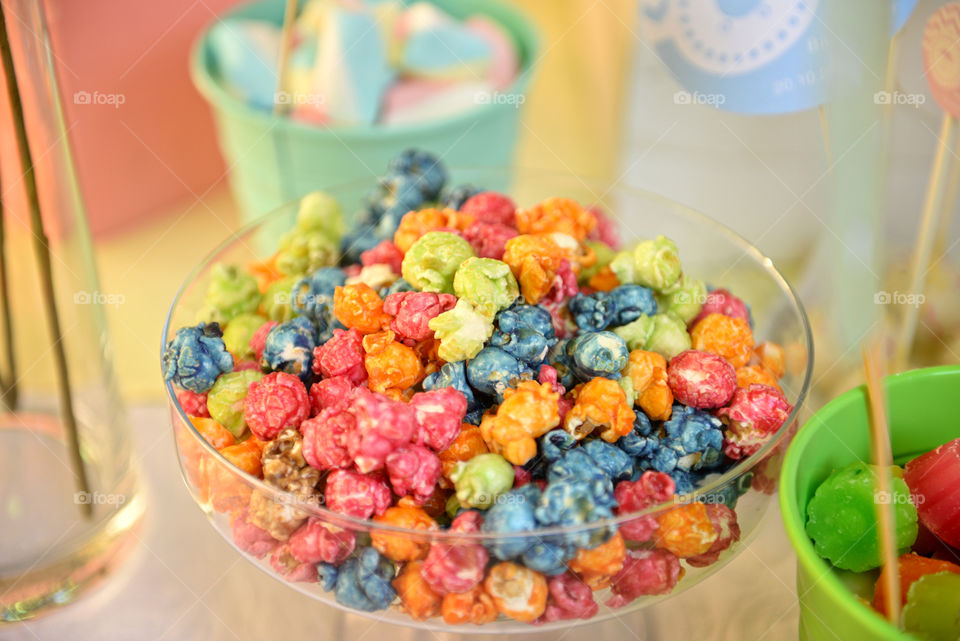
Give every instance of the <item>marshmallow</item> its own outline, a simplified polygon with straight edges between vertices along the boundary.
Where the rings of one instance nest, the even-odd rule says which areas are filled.
[[[212,27],[207,40],[220,77],[224,85],[241,98],[256,107],[268,110],[273,109],[280,38],[280,31],[276,26],[262,21],[235,19],[226,19]]]
[[[394,85],[386,94],[381,120],[384,125],[394,125],[413,124],[447,117],[470,110],[488,102],[492,89],[486,82],[455,82],[417,79],[403,79]]]
[[[404,46],[401,64],[402,70],[410,76],[441,80],[481,80],[488,69],[492,58],[492,49],[486,40],[458,23],[448,23],[413,32],[409,36]]]
[[[487,81],[496,91],[503,91],[512,85],[517,75],[519,68],[519,59],[517,50],[511,37],[500,25],[484,16],[473,16],[463,23],[469,30],[486,41],[491,51],[491,61],[486,76]]]

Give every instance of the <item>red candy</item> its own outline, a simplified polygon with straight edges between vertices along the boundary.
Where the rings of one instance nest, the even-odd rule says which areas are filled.
[[[356,427],[350,434],[348,441],[348,449],[359,471],[365,473],[382,468],[387,456],[397,448],[411,441],[417,432],[416,414],[413,408],[402,402],[392,400],[382,395],[370,392],[364,388],[358,388],[352,401],[350,408],[356,420]]]
[[[305,387],[298,377],[284,372],[274,372],[257,381],[250,384],[244,402],[244,419],[252,432],[261,440],[272,440],[286,427],[298,428],[303,421],[310,415],[310,401]]]
[[[287,546],[291,554],[300,562],[314,564],[321,562],[338,564],[348,558],[354,549],[356,540],[355,533],[324,522],[312,516],[290,536]]]
[[[189,416],[194,417],[209,418],[210,416],[207,406],[207,393],[200,394],[186,389],[181,389],[176,392],[177,399],[185,413]]]
[[[390,328],[400,341],[410,344],[434,337],[434,332],[428,326],[429,321],[440,314],[453,308],[456,303],[456,297],[450,294],[439,294],[427,292],[396,292],[388,295],[384,302],[383,309],[385,313],[394,317],[390,324]]]
[[[676,401],[700,409],[721,407],[729,401],[737,388],[737,378],[735,368],[721,356],[708,352],[693,350],[687,350],[673,357],[668,364],[668,384]]]
[[[671,477],[665,473],[649,470],[644,472],[637,481],[622,481],[617,484],[614,490],[614,495],[618,505],[617,513],[621,515],[641,511],[650,507],[668,500],[675,494],[675,483]],[[621,524],[620,533],[625,539],[640,542],[648,541],[658,526],[655,515],[646,515]]]
[[[730,458],[735,460],[752,455],[783,425],[793,408],[779,390],[770,386],[752,383],[750,386],[737,388],[729,405],[717,411],[717,415],[728,427],[724,440],[724,452]]]
[[[611,589],[614,595],[606,603],[609,607],[618,608],[629,603],[640,596],[666,594],[671,591],[683,574],[679,559],[667,550],[659,549],[640,549],[628,553],[622,568],[612,580]]]
[[[323,379],[312,385],[309,393],[313,415],[319,414],[321,410],[329,407],[341,409],[347,407],[354,387],[350,380],[341,376]]]
[[[379,264],[387,264],[395,274],[401,273],[401,267],[403,258],[403,254],[391,240],[384,240],[371,249],[361,253],[361,262],[363,266]]]
[[[348,449],[348,441],[355,428],[355,419],[351,413],[341,408],[329,407],[321,411],[318,415],[303,422],[300,426],[300,431],[303,437],[302,450],[304,458],[309,465],[320,470],[330,470],[349,467],[353,461]]]
[[[546,609],[542,619],[547,622],[571,619],[588,619],[597,614],[599,608],[594,600],[592,590],[577,577],[569,573],[565,573],[548,579],[548,599]]]
[[[694,567],[706,567],[716,562],[722,552],[729,548],[732,543],[740,540],[740,531],[735,512],[724,504],[707,504],[707,512],[714,529],[718,534],[717,538],[705,553],[689,557],[685,559],[688,564]]]
[[[248,513],[245,508],[242,513],[238,514],[232,521],[233,540],[237,547],[256,558],[262,558],[279,546],[280,542],[271,536],[268,531],[248,521]]]
[[[413,442],[426,445],[438,452],[446,449],[459,435],[467,407],[466,397],[459,391],[450,387],[430,391],[417,393],[410,399],[409,406],[414,409],[418,431]]]
[[[270,565],[275,572],[289,582],[315,582],[317,579],[317,570],[314,564],[301,562],[292,554],[287,546],[283,546],[274,550],[270,558]]]
[[[267,336],[272,329],[279,324],[275,321],[269,321],[262,324],[253,334],[249,342],[249,346],[254,352],[258,362],[261,360]]]
[[[749,323],[749,310],[745,303],[726,289],[720,288],[714,290],[707,294],[706,299],[699,313],[688,325],[692,327],[697,324],[700,320],[713,313],[719,313],[730,317],[743,319]]]
[[[434,542],[421,568],[421,576],[437,593],[463,593],[469,591],[483,580],[489,556],[485,547],[477,543],[470,543],[465,540],[454,544]],[[450,532],[479,532],[483,517],[476,511],[467,511],[456,517],[450,525]]]
[[[391,492],[385,481],[370,475],[365,475],[349,470],[335,470],[328,475],[324,495],[327,507],[336,512],[359,518],[368,518],[375,514],[379,515],[392,505],[392,497]]]
[[[356,386],[362,383],[367,379],[367,374],[364,364],[364,351],[362,343],[363,335],[355,329],[345,330],[335,329],[330,340],[314,349],[313,372],[327,378],[343,376]]]
[[[566,303],[567,299],[579,293],[579,289],[576,275],[569,260],[564,258],[560,261],[553,284],[540,303],[546,306],[551,303],[556,304]]]
[[[559,393],[558,411],[561,425],[563,424],[566,414],[575,405],[574,401],[565,397],[566,389],[559,383],[557,371],[554,367],[545,364],[540,366],[538,377],[539,383],[549,383],[552,387],[554,392]]]
[[[914,497],[921,523],[935,535],[947,543],[955,547],[960,547],[960,492],[955,491],[960,483],[960,439],[955,439],[908,462],[904,470],[904,479]]]
[[[481,192],[467,199],[460,208],[460,212],[471,214],[475,217],[475,220],[490,223],[496,223],[512,227],[516,226],[515,215],[516,205],[512,199],[505,195],[495,192]]]
[[[391,452],[386,458],[385,464],[389,479],[395,493],[400,496],[411,494],[418,503],[422,504],[433,494],[441,474],[441,463],[439,457],[430,449],[421,445],[410,444]]]
[[[519,234],[515,228],[498,223],[477,221],[460,234],[471,246],[478,257],[501,260],[505,251],[506,242]]]

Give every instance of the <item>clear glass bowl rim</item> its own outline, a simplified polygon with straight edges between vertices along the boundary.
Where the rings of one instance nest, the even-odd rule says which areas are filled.
[[[645,200],[657,202],[704,226],[704,233],[718,234],[750,256],[761,266],[787,296],[801,322],[807,355],[802,385],[791,413],[771,439],[754,454],[740,461],[724,473],[693,492],[637,511],[571,527],[555,526],[529,531],[496,533],[480,532],[467,533],[407,528],[338,513],[274,487],[234,466],[199,433],[178,401],[171,382],[164,382],[169,402],[173,405],[190,434],[208,454],[254,489],[269,496],[274,500],[296,507],[311,516],[345,529],[394,534],[417,540],[460,544],[566,535],[587,532],[631,522],[678,504],[696,502],[744,475],[774,451],[788,435],[808,394],[813,369],[814,351],[812,332],[806,312],[794,289],[774,265],[773,261],[736,232],[697,210],[652,192],[618,182],[602,190],[602,198],[617,191],[625,191]],[[167,343],[173,315],[183,295],[192,283],[241,237],[279,216],[289,214],[297,201],[293,200],[243,225],[215,247],[189,273],[175,295],[167,314],[162,331],[160,349],[161,356]],[[507,168],[447,168],[450,173],[485,173],[555,180],[578,180],[586,186],[590,182],[602,182],[595,179],[563,172],[514,166]],[[370,179],[362,179],[321,188],[335,196],[339,191],[369,187]]]

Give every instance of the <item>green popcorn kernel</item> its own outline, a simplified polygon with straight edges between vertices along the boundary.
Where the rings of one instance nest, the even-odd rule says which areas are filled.
[[[207,407],[211,417],[228,429],[236,438],[240,439],[246,430],[243,408],[249,385],[263,378],[263,373],[256,370],[242,370],[220,375],[208,393],[207,402]]]
[[[314,231],[304,232],[295,228],[283,236],[280,241],[280,250],[277,255],[276,262],[276,269],[284,275],[300,277],[322,267],[334,265],[339,257],[339,243],[330,239],[324,231]]]
[[[499,310],[509,307],[519,296],[519,286],[508,265],[501,261],[488,258],[468,258],[457,270],[453,283],[455,293],[461,299],[466,299],[482,314],[493,318]]]
[[[596,255],[597,259],[595,263],[589,267],[582,269],[578,277],[578,284],[584,285],[603,268],[609,265],[617,254],[610,246],[600,241],[587,240],[584,244],[588,247],[593,250]]]
[[[272,283],[263,294],[262,307],[268,320],[279,322],[285,322],[293,318],[294,314],[292,307],[292,288],[299,278],[296,276],[285,276]]]
[[[403,278],[419,291],[454,294],[453,282],[454,276],[462,263],[475,255],[468,242],[454,233],[433,231],[425,234],[405,253],[401,269]]]
[[[462,507],[486,509],[494,504],[498,496],[510,490],[514,481],[514,468],[502,455],[491,453],[476,455],[467,461],[458,463],[451,474],[456,490],[456,497]]]
[[[707,290],[703,281],[695,280],[684,274],[673,289],[668,293],[656,294],[659,312],[671,312],[685,323],[689,323],[700,311],[707,295]]]
[[[239,360],[252,360],[255,354],[250,345],[250,340],[255,332],[268,320],[257,314],[244,313],[237,316],[227,323],[222,338],[228,350]]]
[[[624,373],[617,382],[623,390],[625,394],[628,406],[632,408],[635,403],[636,397],[636,392],[634,387],[633,380],[630,376]],[[622,372],[627,372],[626,366]]]
[[[454,308],[439,315],[429,321],[429,327],[435,332],[435,336],[440,342],[438,356],[445,361],[454,362],[474,358],[492,335],[494,327],[492,318],[479,312],[465,299],[459,299]]]
[[[680,277],[682,269],[676,244],[671,240],[661,235],[655,239],[643,241],[636,246],[633,252],[635,275],[634,283],[648,287],[658,291],[665,291],[670,289],[676,284]]]
[[[198,320],[205,322],[217,322],[223,325],[240,314],[256,312],[261,299],[256,279],[251,275],[242,271],[235,266],[218,263],[213,266],[210,281]]]
[[[611,329],[615,334],[625,341],[629,350],[643,349],[654,329],[654,316],[642,315],[626,325]]]
[[[675,315],[669,313],[659,313],[653,316],[653,325],[652,330],[643,348],[648,351],[657,352],[669,360],[675,355],[692,347],[692,343],[686,328],[686,323]]]
[[[297,214],[296,229],[302,232],[319,234],[325,237],[332,244],[337,246],[340,242],[345,228],[342,210],[338,201],[331,195],[322,191],[315,191],[301,198],[300,207]]]

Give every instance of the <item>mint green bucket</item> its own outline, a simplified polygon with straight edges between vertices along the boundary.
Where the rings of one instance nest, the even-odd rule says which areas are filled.
[[[390,159],[410,146],[437,153],[448,167],[503,167],[512,165],[521,101],[491,101],[459,114],[416,125],[324,127],[297,122],[257,109],[231,94],[217,81],[207,28],[194,47],[191,62],[192,81],[211,106],[218,133],[220,148],[229,169],[229,183],[246,222],[314,190],[351,182],[372,186],[375,177],[383,174]],[[459,19],[480,13],[497,22],[512,36],[521,59],[520,74],[506,94],[524,96],[539,46],[536,31],[525,15],[495,0],[429,0]],[[222,17],[267,20],[279,25],[282,21],[284,0],[266,0],[238,8]],[[363,193],[345,194],[344,202],[359,202]],[[483,185],[494,190],[499,186]]]

